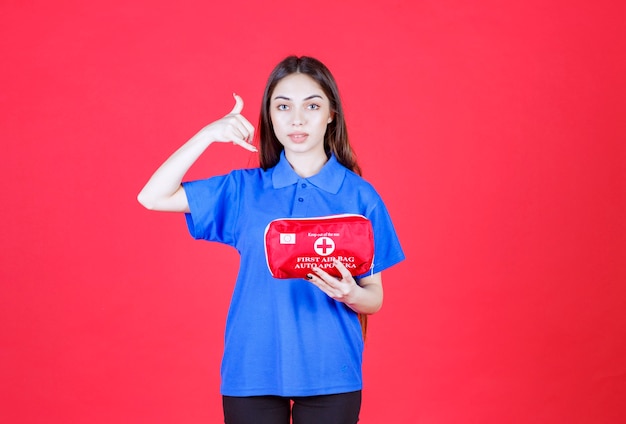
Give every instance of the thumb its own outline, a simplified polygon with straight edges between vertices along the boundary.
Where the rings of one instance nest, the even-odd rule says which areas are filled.
[[[233,96],[235,100],[235,104],[230,114],[238,114],[242,111],[244,104],[243,99],[238,95],[234,93],[233,92]]]

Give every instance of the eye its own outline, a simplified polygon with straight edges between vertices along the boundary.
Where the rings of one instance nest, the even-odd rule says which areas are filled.
[[[309,106],[308,104],[308,109],[312,110],[316,110],[320,109],[321,106],[317,104],[310,104]]]
[[[276,106],[278,110],[283,111],[288,110],[288,105],[284,104],[279,104]]]

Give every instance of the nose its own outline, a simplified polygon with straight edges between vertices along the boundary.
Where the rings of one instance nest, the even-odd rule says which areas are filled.
[[[292,125],[297,126],[303,125],[304,121],[304,117],[302,112],[300,109],[296,108],[293,113],[293,117]]]

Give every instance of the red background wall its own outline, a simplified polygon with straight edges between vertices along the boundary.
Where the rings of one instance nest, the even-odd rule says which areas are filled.
[[[335,73],[345,100],[351,136],[366,175],[386,200],[409,259],[385,273],[386,305],[373,319],[366,349],[363,423],[614,423],[626,420],[626,139],[624,3],[616,0],[582,1],[374,1],[262,2],[150,1],[3,1],[0,7],[0,117],[2,205],[0,212],[0,421],[6,423],[220,423],[219,370],[224,320],[237,264],[237,254],[226,246],[192,241],[180,216],[145,212],[134,197],[158,164],[201,127],[231,110],[233,90],[246,100],[245,114],[255,123],[264,82],[273,65],[287,54],[309,54],[321,58]],[[254,156],[228,145],[213,147],[190,172],[194,179],[255,164]]]

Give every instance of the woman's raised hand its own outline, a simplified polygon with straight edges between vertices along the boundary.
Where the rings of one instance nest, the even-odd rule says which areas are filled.
[[[138,195],[139,202],[147,208],[153,210],[180,212],[189,212],[189,207],[185,191],[181,184],[184,175],[194,163],[212,142],[232,142],[252,152],[258,151],[251,143],[254,135],[254,128],[247,119],[242,116],[243,100],[234,93],[235,105],[229,114],[203,128],[168,158],[155,172]]]
[[[253,152],[257,151],[256,147],[251,144],[253,139],[255,130],[251,123],[241,114],[244,104],[243,99],[238,95],[233,93],[235,104],[231,112],[222,118],[206,126],[202,131],[206,133],[214,142],[231,142]]]

